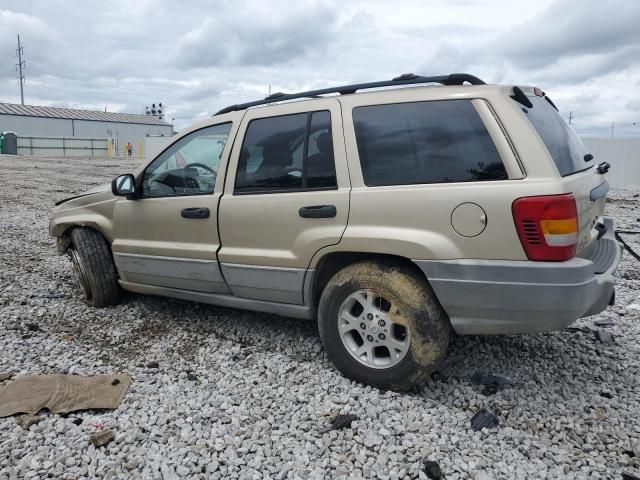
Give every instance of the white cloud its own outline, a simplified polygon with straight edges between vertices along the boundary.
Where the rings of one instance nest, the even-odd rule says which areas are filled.
[[[6,61],[0,69],[0,100],[18,101],[12,55],[15,49],[15,33],[22,34],[27,65],[26,101],[36,104],[64,104],[103,109],[105,105],[139,113],[147,103],[162,101],[168,106],[168,118],[175,117],[180,128],[227,105],[263,97],[271,84],[273,91],[287,91],[388,78],[407,72],[434,74],[467,71],[493,82],[539,85],[549,93],[564,114],[573,111],[579,132],[608,135],[611,121],[621,125],[619,133],[640,135],[640,129],[630,127],[630,119],[640,120],[640,105],[632,101],[640,96],[640,37],[636,32],[640,19],[640,3],[619,0],[609,2],[553,0],[522,3],[503,0],[405,1],[372,0],[365,3],[336,0],[292,2],[288,0],[257,1],[203,0],[177,3],[169,0],[104,2],[89,0],[70,8],[68,2],[44,0],[5,0],[0,15],[0,58]]]

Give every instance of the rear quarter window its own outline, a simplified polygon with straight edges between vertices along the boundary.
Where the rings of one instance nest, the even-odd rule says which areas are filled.
[[[371,186],[502,180],[508,177],[498,152],[484,124],[470,100],[444,100],[357,107],[353,109],[353,119],[359,156],[365,184]]]
[[[587,152],[581,140],[558,112],[543,96],[530,96],[529,99],[534,107],[528,108],[522,108],[526,116],[542,140],[554,161],[561,176],[567,176],[588,169],[593,164],[584,162],[584,156]]]

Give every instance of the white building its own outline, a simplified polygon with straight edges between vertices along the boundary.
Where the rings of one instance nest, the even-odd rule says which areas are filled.
[[[18,154],[31,155],[53,155],[57,156],[78,155],[106,156],[111,155],[122,155],[128,141],[133,145],[133,156],[144,156],[145,141],[146,137],[171,137],[173,128],[170,124],[153,116],[145,115],[82,110],[51,107],[34,106],[0,103],[0,131],[17,133],[18,141]]]

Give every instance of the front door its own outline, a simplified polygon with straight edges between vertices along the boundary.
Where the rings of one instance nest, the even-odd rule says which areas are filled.
[[[224,172],[231,142],[227,142],[233,127],[232,123],[225,123],[196,130],[180,138],[148,165],[143,174],[141,198],[130,200],[123,198],[117,200],[114,207],[115,237],[112,247],[114,258],[121,280],[125,282],[215,293],[228,293],[216,259],[216,253],[220,245],[217,221],[217,210],[224,180]]]
[[[249,110],[245,115],[232,152],[224,195],[221,199],[219,219],[222,245],[218,257],[226,281],[234,295],[247,298],[302,305],[304,278],[312,257],[319,249],[339,242],[347,224],[350,184],[346,163],[339,102],[333,98],[313,102],[313,110],[309,111],[309,104],[296,105],[292,103]]]

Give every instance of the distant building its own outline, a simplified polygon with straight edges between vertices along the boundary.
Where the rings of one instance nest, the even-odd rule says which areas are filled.
[[[61,108],[0,103],[0,131],[10,131],[18,134],[18,154],[45,155],[79,155],[84,151],[93,156],[107,156],[107,153],[122,155],[128,141],[133,145],[135,157],[143,152],[146,137],[172,136],[172,125],[156,117],[149,115],[106,112]]]

